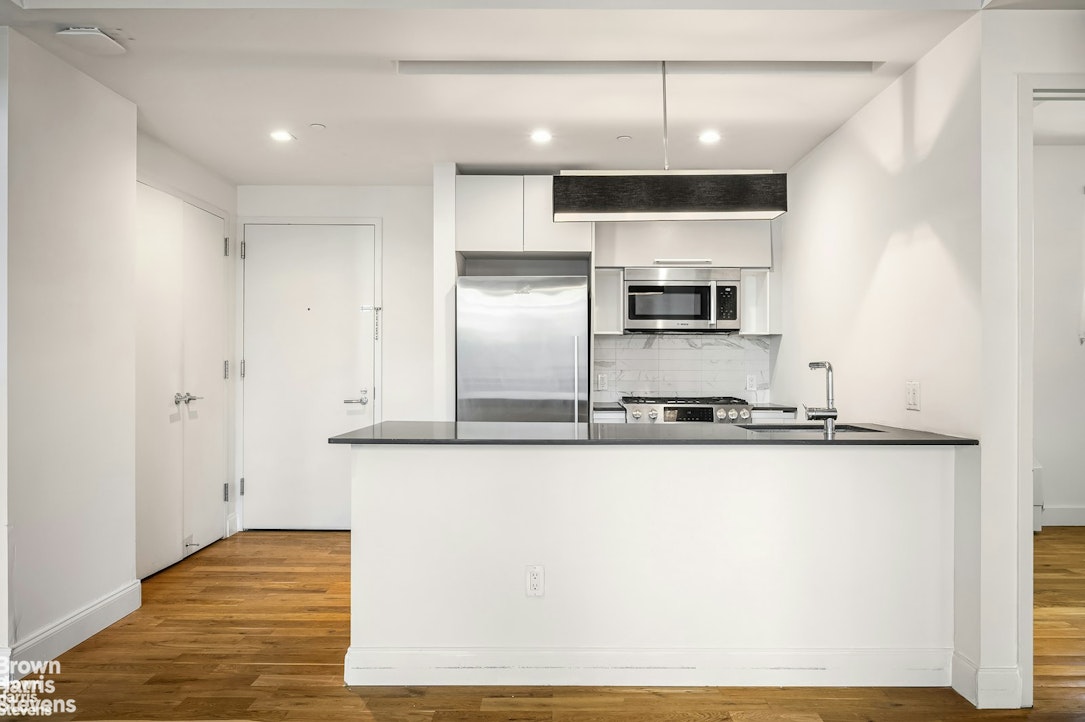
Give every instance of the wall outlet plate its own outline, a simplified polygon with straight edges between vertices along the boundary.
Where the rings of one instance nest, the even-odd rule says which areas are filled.
[[[750,374],[746,376],[746,387],[745,387],[747,391],[758,391],[758,380],[756,375]]]
[[[905,381],[905,392],[906,410],[921,410],[920,381]]]
[[[542,597],[545,593],[545,584],[544,567],[541,565],[530,565],[526,567],[526,595],[530,597]]]
[[[596,390],[601,391],[608,390],[608,375],[604,373],[597,374],[597,379]]]

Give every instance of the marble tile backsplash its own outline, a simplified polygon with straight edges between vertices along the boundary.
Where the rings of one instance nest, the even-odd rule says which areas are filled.
[[[596,336],[593,375],[594,399],[598,402],[618,401],[622,396],[735,396],[751,401],[767,402],[771,380],[770,342],[767,337],[746,337],[730,334],[629,334]],[[756,375],[759,392],[746,391],[746,375]],[[607,391],[598,390],[600,374],[607,376]]]

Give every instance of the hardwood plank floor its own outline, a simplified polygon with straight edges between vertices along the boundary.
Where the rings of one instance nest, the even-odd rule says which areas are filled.
[[[347,688],[342,685],[343,660],[349,639],[349,534],[333,532],[245,532],[218,543],[143,583],[144,607],[61,657],[54,698],[75,700],[76,712],[51,715],[54,720],[352,720],[376,722],[927,722],[973,720],[1085,721],[1085,528],[1049,528],[1036,538],[1036,706],[1032,710],[978,711],[949,689],[881,688],[749,688],[387,687]]]

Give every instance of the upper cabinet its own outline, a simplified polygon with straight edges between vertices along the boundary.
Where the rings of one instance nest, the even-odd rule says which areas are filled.
[[[552,176],[505,176],[459,175],[456,180],[456,250],[463,252],[573,252],[590,253],[592,246],[593,224],[585,222],[554,223],[552,205]]]
[[[518,252],[523,250],[524,232],[524,185],[522,176],[478,176],[462,175],[456,177],[456,251]]]
[[[769,221],[735,221],[598,222],[595,229],[595,266],[600,267],[647,267],[663,265],[681,265],[741,268],[768,268],[772,266],[772,233]]]
[[[566,222],[554,223],[553,218],[553,177],[547,175],[523,176],[524,190],[523,196],[524,214],[524,250],[536,252],[590,252],[592,248],[593,224],[589,222]]]

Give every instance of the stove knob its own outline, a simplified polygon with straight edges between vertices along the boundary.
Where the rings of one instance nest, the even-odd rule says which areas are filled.
[[[655,409],[651,409],[648,413],[648,417],[652,420],[654,421],[658,416],[658,411]]]
[[[640,419],[642,415],[642,411],[638,410],[632,410],[630,413],[633,418],[638,420]]]
[[[728,418],[732,421],[738,418],[738,411],[732,408],[727,412]]]
[[[727,416],[727,411],[721,408],[717,410],[716,415],[719,420],[722,421],[726,420]]]
[[[749,419],[751,415],[749,410],[747,409],[742,409],[739,414],[740,416],[743,420],[747,420]]]

